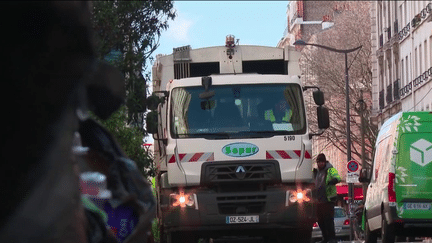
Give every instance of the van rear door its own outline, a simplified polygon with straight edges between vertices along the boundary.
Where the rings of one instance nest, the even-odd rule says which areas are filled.
[[[398,150],[395,162],[395,186],[398,216],[402,218],[423,219],[432,219],[432,119],[432,114],[428,112],[411,112],[404,114],[401,118],[398,129],[399,135],[396,141]]]

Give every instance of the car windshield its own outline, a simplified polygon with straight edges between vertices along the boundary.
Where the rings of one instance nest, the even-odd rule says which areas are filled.
[[[214,91],[215,95],[208,99],[201,99],[199,94],[204,91],[203,87],[187,87],[177,88],[172,91],[171,98],[171,133],[173,137],[179,138],[202,137],[212,139],[217,139],[230,138],[234,136],[249,137],[254,137],[273,136],[277,134],[304,134],[306,131],[306,122],[302,92],[301,87],[297,84],[272,84],[266,85],[246,84],[244,85],[215,85],[210,87],[210,91]]]
[[[346,217],[346,213],[344,209],[340,208],[335,208],[334,212],[334,216],[335,218],[339,218]]]

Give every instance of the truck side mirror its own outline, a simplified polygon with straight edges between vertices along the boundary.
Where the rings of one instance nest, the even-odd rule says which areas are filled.
[[[329,112],[327,108],[323,106],[318,106],[317,109],[318,127],[320,129],[325,129],[329,128],[330,124],[329,116]]]
[[[325,101],[324,98],[324,94],[321,90],[317,90],[313,92],[313,97],[314,101],[316,104],[316,105],[320,106],[324,105]]]
[[[158,115],[157,111],[152,111],[148,113],[147,112],[146,121],[146,129],[148,133],[152,134],[156,134],[158,130],[157,128],[158,120]]]
[[[359,178],[359,182],[364,183],[369,183],[371,180],[371,174],[369,169],[365,168],[364,168],[360,170]]]

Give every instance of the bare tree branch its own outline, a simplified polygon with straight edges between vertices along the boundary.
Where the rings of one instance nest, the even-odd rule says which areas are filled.
[[[370,2],[364,1],[348,1],[349,9],[339,13],[334,13],[334,26],[313,36],[309,42],[331,47],[338,49],[349,49],[361,45],[364,47],[357,52],[348,53],[350,100],[349,99],[350,111],[350,118],[352,149],[352,157],[361,162],[361,148],[362,144],[361,137],[361,118],[354,108],[357,101],[361,99],[361,94],[368,107],[371,107],[372,76],[370,24],[369,11]],[[319,86],[325,92],[326,104],[330,112],[331,127],[321,136],[326,142],[325,147],[332,146],[346,154],[347,148],[346,140],[347,142],[346,129],[347,125],[346,116],[345,75],[345,63],[343,54],[329,51],[325,49],[311,46],[308,46],[303,49],[303,53],[300,63],[302,69],[307,76],[306,80],[307,84],[314,84]],[[368,108],[364,113],[365,131],[365,139],[364,144],[366,153],[365,158],[366,163],[370,165],[376,137],[377,128],[371,124],[370,119],[371,112]],[[314,117],[311,113],[315,111],[308,109],[309,117]],[[312,124],[311,129],[317,130],[316,124]]]

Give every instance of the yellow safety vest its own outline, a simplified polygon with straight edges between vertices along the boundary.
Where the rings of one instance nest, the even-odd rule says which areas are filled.
[[[265,120],[268,120],[274,123],[276,120],[276,119],[273,113],[273,110],[266,110],[265,113]],[[289,122],[292,115],[292,110],[290,109],[289,111],[285,111],[285,114],[283,118],[282,117],[282,121],[287,122]]]

